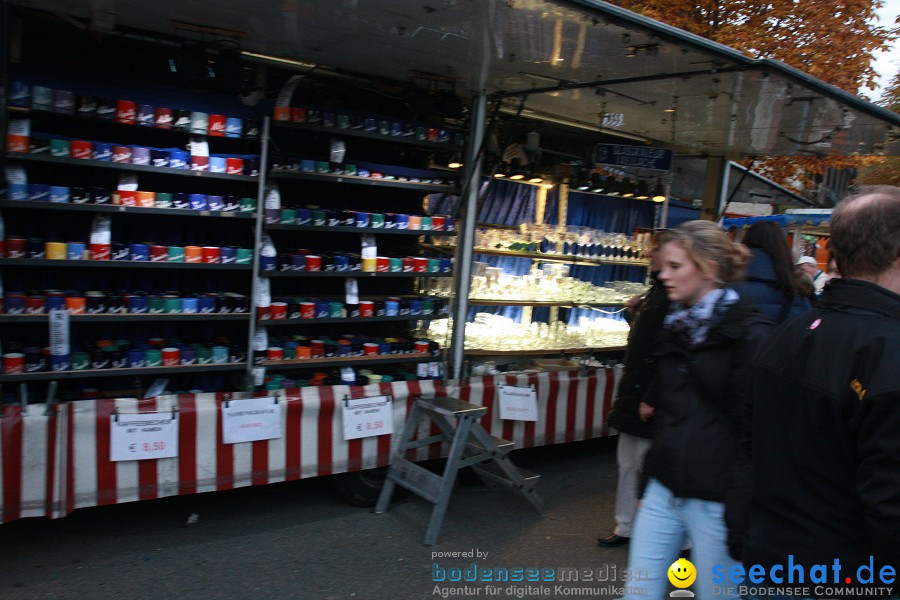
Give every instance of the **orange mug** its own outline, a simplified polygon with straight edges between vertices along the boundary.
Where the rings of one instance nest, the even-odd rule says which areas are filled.
[[[185,262],[188,263],[202,263],[202,248],[198,246],[184,246]]]

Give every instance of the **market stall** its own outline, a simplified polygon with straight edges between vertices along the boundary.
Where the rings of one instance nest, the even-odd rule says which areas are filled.
[[[347,435],[339,406],[362,395],[389,396],[391,423],[402,419],[413,394],[446,392],[491,407],[500,383],[536,388],[536,422],[512,421],[489,409],[485,427],[525,448],[607,435],[605,422],[619,373],[603,364],[621,350],[625,331],[615,314],[646,277],[645,236],[665,215],[671,182],[654,161],[677,150],[722,156],[794,154],[826,131],[834,133],[823,154],[897,152],[891,133],[900,117],[773,61],[759,60],[601,2],[469,1],[423,10],[419,3],[357,4],[349,15],[315,3],[282,6],[231,0],[212,9],[199,3],[121,1],[104,13],[87,2],[33,1],[4,4],[2,27],[5,95],[0,113],[7,140],[2,218],[3,349],[1,451],[4,521],[26,516],[58,516],[76,508],[367,469],[386,464],[391,437],[372,422],[370,436]],[[223,405],[252,397],[277,397],[282,416],[276,437],[229,444],[220,439]],[[170,412],[162,431],[178,422],[176,455],[154,457],[172,447],[155,438],[142,460],[113,460],[116,418]],[[465,363],[480,351],[528,356],[594,355],[568,371],[465,377]],[[465,334],[477,303],[480,313],[499,303],[522,329],[499,346],[476,345]],[[799,97],[762,116],[750,109],[799,92],[820,102],[811,117]],[[728,106],[696,91],[713,81],[732,99]],[[494,183],[502,177],[540,179],[541,185]],[[612,147],[617,160],[596,153],[598,142]],[[429,337],[431,323],[457,323]]]

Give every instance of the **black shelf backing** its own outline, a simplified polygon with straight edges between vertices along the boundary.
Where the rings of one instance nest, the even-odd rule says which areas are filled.
[[[235,182],[249,182],[256,183],[260,180],[258,176],[236,175],[221,173],[212,173],[208,171],[198,171],[165,167],[155,167],[147,165],[138,165],[88,159],[79,159],[68,157],[56,157],[40,154],[31,154],[8,152],[6,158],[18,161],[102,169],[137,172],[169,176],[196,177],[207,179],[217,179]]]

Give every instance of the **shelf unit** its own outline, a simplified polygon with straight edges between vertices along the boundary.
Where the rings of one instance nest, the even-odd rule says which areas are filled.
[[[436,357],[429,353],[417,353],[415,354],[399,354],[368,356],[353,356],[322,358],[297,359],[274,361],[265,361],[259,364],[269,369],[281,370],[288,369],[322,367],[339,367],[409,363],[435,362]]]
[[[8,234],[63,242],[80,241],[87,245],[90,221],[104,215],[111,219],[112,240],[127,244],[148,240],[167,246],[239,246],[254,249],[254,224],[260,219],[256,211],[222,211],[64,202],[0,199]],[[6,292],[54,289],[79,291],[108,290],[118,295],[137,290],[157,291],[161,295],[173,289],[187,296],[235,291],[253,300],[252,264],[208,264],[204,263],[102,260],[52,260],[45,258],[0,258]],[[258,175],[241,175],[48,155],[47,150],[39,153],[6,152],[6,165],[24,169],[29,183],[103,189],[112,194],[125,177],[137,183],[137,190],[250,197],[258,204],[266,177]],[[73,351],[82,347],[90,353],[95,338],[124,339],[137,346],[152,336],[230,346],[230,350],[248,348],[252,306],[247,313],[80,314],[68,316]],[[30,118],[33,139],[70,139],[103,140],[113,145],[160,147],[182,146],[189,141],[206,140],[211,154],[239,155],[251,160],[261,154],[261,138],[205,136],[189,131],[119,123],[112,120],[46,111],[9,108],[11,118]],[[212,375],[217,373],[240,375],[227,389],[243,388],[247,366],[240,349],[237,362],[159,367],[119,368],[29,372],[0,376],[0,382],[35,382],[61,380],[119,381],[123,377]],[[21,341],[24,346],[45,346],[49,315],[2,315],[4,349],[10,341]]]
[[[637,259],[594,258],[542,253],[492,249],[476,248],[473,253],[478,254],[519,258],[527,258],[535,261],[566,264],[581,266],[596,266],[605,265],[646,267],[650,265],[647,260]],[[455,251],[455,246],[428,244],[422,244],[423,248],[440,252],[451,254]]]
[[[588,353],[593,352],[615,352],[624,351],[625,346],[610,346],[608,347],[590,347],[557,349],[535,350],[497,350],[475,349],[468,349],[463,352],[467,356],[538,356],[561,355],[571,355]]]

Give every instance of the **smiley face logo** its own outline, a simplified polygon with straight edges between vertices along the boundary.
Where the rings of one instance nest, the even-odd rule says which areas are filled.
[[[693,584],[696,578],[696,570],[693,564],[684,558],[680,558],[671,565],[668,570],[668,578],[672,585],[678,588],[686,588]]]

